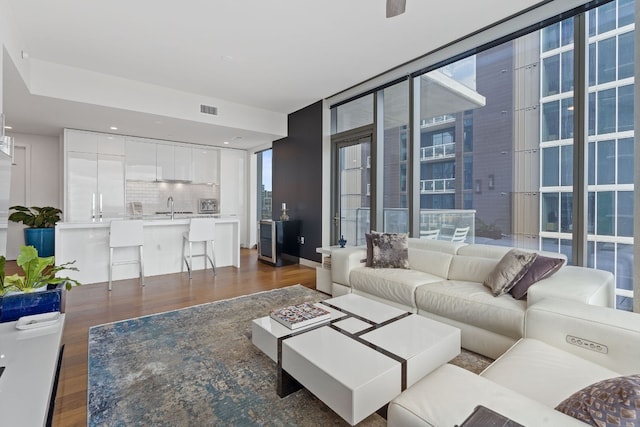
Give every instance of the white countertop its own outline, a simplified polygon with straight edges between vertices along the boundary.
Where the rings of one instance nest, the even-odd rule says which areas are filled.
[[[0,412],[2,420],[2,425],[13,426],[40,426],[45,425],[49,407],[50,397],[56,370],[65,316],[64,313],[56,324],[27,330],[19,330],[15,328],[16,322],[8,322],[0,324],[0,366],[6,366],[5,370],[0,379]]]
[[[111,220],[142,219],[144,226],[177,225],[183,225],[188,224],[191,218],[214,218],[217,222],[222,223],[239,222],[239,217],[231,215],[184,214],[174,215],[173,221],[168,215],[144,216],[142,218],[136,217],[112,218],[105,218],[101,220],[93,221],[74,221],[68,222],[62,221],[57,223],[56,227],[63,229],[76,228],[94,228],[109,227]]]

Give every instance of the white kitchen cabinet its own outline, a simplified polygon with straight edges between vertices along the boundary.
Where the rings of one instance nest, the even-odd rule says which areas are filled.
[[[161,144],[157,144],[156,149],[156,177],[158,181],[167,180],[193,181],[192,164],[192,148],[185,146]]]
[[[92,153],[98,153],[125,156],[125,137],[118,135],[108,134],[68,129],[64,130],[65,151]]]
[[[232,150],[222,149],[220,152],[220,160],[219,164],[220,168],[219,195],[220,193],[219,208],[221,215],[232,215],[237,216],[240,222],[240,239],[241,245],[246,245],[247,241],[247,230],[245,218],[246,202],[246,165],[246,152],[239,150]]]
[[[218,174],[218,159],[219,150],[200,147],[192,149],[193,181],[194,183],[215,184],[219,183]]]
[[[96,133],[84,131],[65,129],[64,134],[65,151],[83,152],[90,153],[97,153],[98,139]]]
[[[239,215],[244,214],[245,208],[245,168],[246,152],[239,150],[228,150],[224,149],[220,151],[220,197],[219,206],[221,214]]]
[[[65,166],[65,206],[63,210],[64,218],[68,221],[78,221],[97,220],[101,218],[118,217],[124,216],[125,198],[124,172],[125,158],[125,140],[123,136],[65,129],[64,134]]]
[[[127,138],[126,143],[126,179],[131,180],[152,182],[156,181],[156,143],[144,142],[134,138]]]
[[[123,217],[124,213],[125,201],[124,168],[124,156],[108,154],[74,152],[70,151],[66,153],[66,198],[65,217],[66,221],[79,221],[98,220],[105,218]]]

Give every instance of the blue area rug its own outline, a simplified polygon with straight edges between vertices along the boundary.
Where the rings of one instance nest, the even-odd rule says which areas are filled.
[[[274,308],[307,301],[317,301],[328,297],[300,285],[119,322],[92,327],[89,332],[88,373],[88,426],[211,426],[215,425],[252,426],[290,426],[349,425],[320,401],[304,389],[281,399],[276,394],[276,364],[251,344],[251,320],[266,315]],[[375,414],[360,423],[367,426],[386,426],[385,420]],[[472,360],[467,364],[478,367],[478,361]]]

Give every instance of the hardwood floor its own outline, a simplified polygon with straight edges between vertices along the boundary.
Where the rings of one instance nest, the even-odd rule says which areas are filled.
[[[284,266],[276,268],[257,262],[257,251],[245,249],[241,251],[241,269],[230,267],[218,268],[216,278],[210,272],[194,271],[191,283],[186,273],[149,277],[145,278],[145,287],[140,286],[139,280],[126,280],[114,282],[112,292],[107,291],[107,283],[92,284],[78,287],[67,293],[65,330],[62,338],[65,347],[54,410],[53,426],[86,426],[88,330],[91,326],[166,311],[300,283],[310,288],[315,288],[315,269],[299,265]]]

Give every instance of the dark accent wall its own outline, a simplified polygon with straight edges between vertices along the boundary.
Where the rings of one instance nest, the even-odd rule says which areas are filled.
[[[288,136],[273,142],[272,153],[272,180],[273,220],[280,219],[282,202],[287,202],[288,213],[291,219],[300,220],[300,236],[304,237],[304,244],[300,244],[300,257],[319,262],[322,258],[316,252],[316,248],[322,246],[322,100],[288,115]]]

